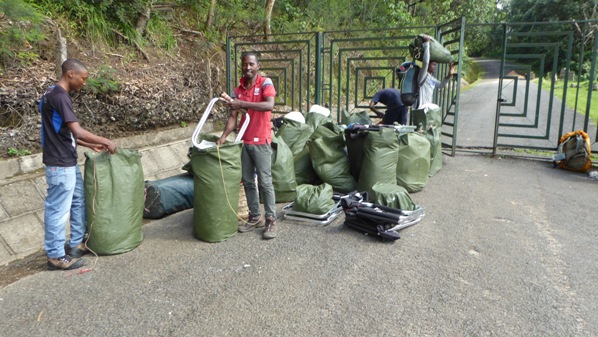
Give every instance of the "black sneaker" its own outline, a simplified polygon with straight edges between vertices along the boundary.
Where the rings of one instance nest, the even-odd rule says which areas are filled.
[[[81,258],[74,258],[68,255],[64,255],[63,257],[57,258],[48,258],[47,263],[49,270],[69,270],[79,268],[84,265],[84,260]]]
[[[81,243],[75,247],[71,248],[70,246],[66,245],[65,250],[66,254],[74,258],[79,258],[88,253],[89,253],[89,251],[84,242]]]
[[[248,221],[243,221],[238,227],[238,231],[242,233],[248,232],[253,230],[257,228],[260,228],[264,226],[264,222],[262,216],[260,215],[254,215],[250,214],[249,217]]]

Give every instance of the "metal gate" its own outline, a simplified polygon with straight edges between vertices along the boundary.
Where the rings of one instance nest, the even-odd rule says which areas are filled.
[[[271,35],[266,37],[269,41],[264,41],[264,36],[236,36],[227,38],[227,91],[231,92],[238,82],[238,70],[241,54],[245,51],[256,51],[260,52],[261,71],[272,79],[277,90],[276,106],[277,112],[299,111],[306,112],[313,103],[328,106],[339,122],[343,111],[351,113],[357,110],[369,110],[368,103],[377,91],[383,88],[398,86],[395,70],[402,62],[412,60],[408,49],[409,45],[417,35],[423,33],[433,36],[452,52],[453,58],[460,68],[462,64],[462,52],[464,19],[458,19],[443,25],[437,26],[404,27],[373,30],[333,31],[310,33],[286,34]],[[459,73],[451,85],[436,94],[435,100],[444,110],[443,143],[454,151],[459,101],[459,95],[461,74]],[[448,65],[438,65],[436,76],[440,78],[448,73]]]
[[[563,132],[581,129],[587,132],[595,142],[598,136],[594,120],[598,119],[598,112],[591,111],[592,89],[596,84],[596,63],[598,40],[594,37],[590,50],[586,50],[583,37],[597,35],[594,21],[516,23],[490,24],[491,39],[498,37],[501,52],[496,105],[480,111],[478,106],[469,106],[470,111],[463,111],[460,117],[461,81],[460,71],[450,86],[436,93],[435,102],[443,108],[442,142],[445,149],[450,149],[451,155],[460,150],[496,154],[505,149],[517,149],[554,151]],[[433,36],[449,49],[462,70],[464,37],[475,24],[466,24],[463,18],[439,26],[403,27],[380,30],[332,31],[312,33],[282,34],[264,37],[248,36],[228,37],[227,42],[227,89],[230,93],[238,81],[238,62],[242,51],[259,51],[261,55],[262,71],[271,77],[277,89],[276,107],[279,112],[297,111],[306,112],[313,103],[328,106],[340,122],[341,111],[367,110],[369,101],[378,90],[387,87],[396,87],[398,83],[394,69],[404,61],[410,60],[408,45],[417,34],[424,33]],[[436,76],[440,79],[448,72],[448,65],[439,65]],[[582,97],[576,89],[586,82],[589,89],[586,97]],[[573,69],[572,64],[592,64],[588,70],[580,66]],[[567,105],[567,97],[574,95],[574,105]],[[467,133],[477,129],[477,139]],[[490,116],[487,120],[478,119],[484,115]],[[522,155],[529,155],[530,151],[521,151]]]
[[[583,39],[593,30],[594,37],[598,31],[590,26],[590,22],[568,22],[546,23],[506,23],[501,25],[502,35],[502,52],[500,68],[492,153],[497,154],[503,149],[522,148],[526,149],[554,151],[562,134],[566,132],[582,129],[595,141],[598,136],[595,124],[590,122],[592,90],[596,77],[596,59],[598,39],[594,38],[591,56],[591,69],[583,71],[582,65],[573,72],[572,63],[584,65],[586,52]],[[579,89],[582,78],[588,80],[588,93],[584,107],[579,105],[580,97]],[[567,106],[567,98],[575,94],[574,106]],[[593,119],[598,117],[598,111],[594,111]],[[573,55],[579,55],[578,59],[573,59]],[[529,155],[530,150],[524,154]]]

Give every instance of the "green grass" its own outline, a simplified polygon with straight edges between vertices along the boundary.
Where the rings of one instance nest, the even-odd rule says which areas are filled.
[[[31,151],[26,149],[9,148],[8,151],[8,155],[14,157],[26,156],[31,154]]]
[[[577,111],[584,113],[586,110],[588,96],[589,82],[588,80],[580,82],[580,88],[569,87],[567,91],[566,106],[571,109],[575,109],[576,105],[576,100],[577,98]],[[598,91],[592,91],[592,97],[589,111],[590,113],[590,120],[598,124]],[[561,80],[556,82],[554,88],[554,93],[557,98],[562,99],[563,93],[564,81]],[[542,83],[542,88],[549,91],[550,89],[550,81],[544,80]],[[570,82],[568,83],[577,85],[577,81]],[[580,96],[576,97],[578,90]]]
[[[523,149],[518,148],[514,149],[514,152],[523,153],[535,156],[546,157],[551,157],[554,153],[554,151],[539,150],[533,149]]]

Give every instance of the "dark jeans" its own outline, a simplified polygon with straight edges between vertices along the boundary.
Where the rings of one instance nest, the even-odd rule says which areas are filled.
[[[388,108],[385,113],[382,123],[386,125],[392,125],[395,121],[402,125],[407,125],[408,106],[400,105],[390,108]]]
[[[272,183],[271,166],[272,149],[270,144],[258,145],[252,145],[244,144],[241,157],[242,165],[242,179],[249,210],[252,215],[260,215],[259,200],[259,195],[258,191],[262,193],[264,203],[265,217],[276,217],[276,208],[274,188]],[[255,174],[257,174],[258,186],[256,186],[255,179]]]

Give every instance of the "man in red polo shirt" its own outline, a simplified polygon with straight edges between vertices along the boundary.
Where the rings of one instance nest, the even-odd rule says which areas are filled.
[[[264,240],[275,238],[277,233],[276,222],[276,209],[274,189],[272,182],[271,165],[272,150],[271,145],[272,136],[271,121],[271,116],[275,103],[276,91],[270,78],[259,76],[258,71],[260,66],[257,54],[249,51],[241,56],[243,76],[240,80],[240,85],[234,89],[236,99],[232,98],[225,93],[220,96],[232,110],[222,135],[217,142],[218,145],[223,144],[226,138],[237,126],[237,119],[239,112],[246,112],[250,117],[250,122],[243,136],[244,145],[242,152],[242,180],[244,187],[250,215],[248,220],[239,225],[238,232],[247,232],[264,226],[264,222],[261,215],[258,190],[255,183],[255,174],[257,174],[259,189],[263,196],[265,216],[265,228],[263,235]],[[245,122],[245,114],[241,117],[240,126]]]

